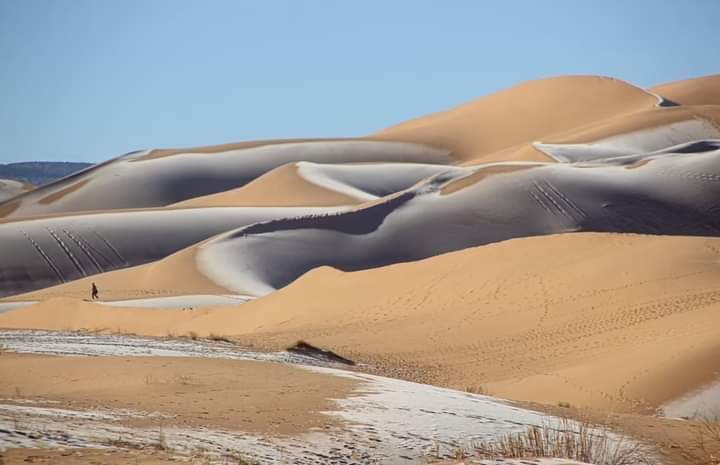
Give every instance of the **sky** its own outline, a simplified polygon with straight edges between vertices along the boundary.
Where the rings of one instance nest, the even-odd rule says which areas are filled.
[[[720,49],[716,21],[720,14],[719,0],[519,1],[329,0],[0,0],[0,162],[39,160],[102,161],[133,150],[163,147],[187,147],[266,138],[355,136],[366,134],[410,118],[445,109],[526,80],[566,74],[596,74],[616,77],[644,86],[720,72]]]

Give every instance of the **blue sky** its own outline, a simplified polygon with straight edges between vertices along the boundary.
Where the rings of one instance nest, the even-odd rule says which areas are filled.
[[[563,74],[608,74],[643,86],[720,72],[720,49],[715,20],[720,16],[720,0],[658,1],[436,1],[204,0],[0,0],[0,162],[28,160],[99,161],[140,148],[193,146],[243,140],[281,137],[362,135],[415,116],[440,110],[525,80]]]

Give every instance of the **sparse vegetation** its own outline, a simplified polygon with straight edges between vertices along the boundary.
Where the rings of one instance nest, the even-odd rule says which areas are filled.
[[[578,422],[562,418],[559,423],[546,423],[541,427],[533,426],[520,433],[508,434],[500,440],[489,442],[480,441],[473,444],[474,452],[483,459],[514,458],[520,459],[539,458],[562,458],[600,465],[643,465],[651,463],[645,451],[640,445],[628,442],[586,421]]]
[[[484,386],[480,385],[471,385],[466,387],[465,388],[465,392],[471,393],[472,394],[485,395],[489,395],[489,394],[487,390]]]
[[[720,465],[720,418],[717,414],[700,416],[694,420],[697,422],[694,440],[689,446],[683,449],[684,455],[688,457],[692,463],[699,465]]]

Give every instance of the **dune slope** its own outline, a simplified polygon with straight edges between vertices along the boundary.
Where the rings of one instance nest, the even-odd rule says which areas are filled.
[[[720,105],[720,75],[713,75],[696,78],[672,82],[652,87],[650,90],[674,102],[684,105]]]
[[[240,207],[236,208],[221,208],[133,211],[62,216],[50,218],[0,223],[0,242],[3,248],[3,255],[0,264],[0,296],[9,295],[50,286],[112,270],[154,261],[222,232],[245,225],[277,218],[299,216],[319,212],[311,208],[273,208]]]
[[[313,268],[326,265],[349,271],[414,260],[454,250],[520,237],[578,231],[615,232],[717,236],[720,232],[718,218],[720,191],[720,149],[711,143],[707,146],[694,146],[680,153],[662,153],[636,159],[580,164],[492,164],[462,171],[442,173],[419,185],[364,208],[331,215],[278,220],[250,226],[218,237],[202,246],[197,255],[201,271],[217,283],[242,294],[264,295],[284,286]],[[499,167],[512,168],[509,172],[497,172]]]
[[[591,76],[565,76],[527,82],[483,97],[445,112],[437,113],[411,120],[386,129],[374,134],[374,138],[422,143],[450,149],[456,158],[462,161],[499,161],[504,160],[493,153],[519,144],[532,142],[548,135],[597,122],[622,114],[651,109],[659,104],[657,96],[622,81],[610,78]],[[541,153],[528,152],[525,159],[546,161]]]
[[[350,205],[373,200],[405,189],[427,177],[446,171],[456,169],[451,166],[411,163],[319,164],[321,163],[300,162],[276,168],[240,188],[187,200],[171,205],[175,207],[233,206],[317,206]]]

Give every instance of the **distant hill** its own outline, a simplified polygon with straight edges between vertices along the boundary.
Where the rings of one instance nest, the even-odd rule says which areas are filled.
[[[91,166],[93,164],[78,162],[54,162],[35,161],[31,162],[21,162],[5,164],[0,164],[0,179],[11,179],[20,181],[31,184],[37,187],[51,182]]]

